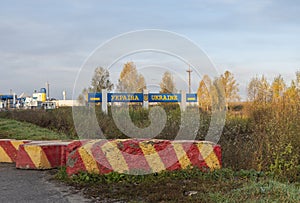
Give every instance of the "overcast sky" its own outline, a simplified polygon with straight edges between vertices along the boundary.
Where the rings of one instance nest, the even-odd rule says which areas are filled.
[[[271,80],[275,75],[281,74],[288,83],[294,78],[294,73],[300,69],[300,2],[295,0],[254,0],[250,1],[226,0],[188,0],[184,1],[166,0],[158,0],[146,1],[136,0],[82,1],[72,0],[46,1],[34,0],[18,1],[11,0],[9,1],[1,1],[0,16],[0,94],[8,93],[11,89],[18,94],[25,92],[31,94],[34,90],[45,86],[45,82],[49,80],[52,97],[61,98],[63,89],[67,90],[67,97],[71,99],[74,82],[79,69],[87,58],[96,47],[113,37],[129,31],[145,29],[160,29],[167,30],[181,34],[194,42],[207,53],[216,66],[218,72],[222,73],[226,70],[233,72],[240,85],[241,94],[245,98],[247,85],[252,76],[264,74]]]

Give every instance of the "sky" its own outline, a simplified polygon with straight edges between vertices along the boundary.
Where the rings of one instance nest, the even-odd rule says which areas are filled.
[[[47,1],[34,0],[18,1],[12,0],[10,1],[1,1],[0,12],[0,94],[14,92],[18,94],[25,92],[30,94],[36,89],[45,88],[45,83],[49,80],[51,97],[62,99],[62,91],[66,90],[68,100],[72,97],[73,87],[80,69],[91,54],[100,45],[114,37],[133,30],[154,29],[160,29],[177,33],[191,40],[204,51],[215,65],[217,72],[221,74],[226,70],[231,71],[237,80],[242,98],[246,100],[246,88],[252,76],[265,74],[270,81],[277,75],[281,74],[288,84],[295,76],[295,72],[300,70],[300,2],[293,0],[254,0],[250,1],[234,0],[188,0],[184,1],[166,0],[143,1],[139,0],[112,0],[108,1],[100,0],[89,0],[85,1],[73,0],[55,0]],[[197,89],[198,79],[192,73],[193,89]],[[139,60],[144,56],[140,54],[140,58],[130,57],[125,60]],[[121,67],[114,69],[114,74],[118,75]],[[187,79],[183,71],[181,77]],[[112,81],[117,81],[116,75]]]

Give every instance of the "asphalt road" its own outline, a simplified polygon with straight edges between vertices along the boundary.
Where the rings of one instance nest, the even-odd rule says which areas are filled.
[[[39,202],[57,202],[61,203],[76,202],[93,202],[85,198],[80,193],[80,191],[76,191],[68,186],[63,185],[55,182],[56,181],[50,181],[51,175],[48,171],[24,170],[16,169],[14,164],[8,164],[0,163],[0,202]]]

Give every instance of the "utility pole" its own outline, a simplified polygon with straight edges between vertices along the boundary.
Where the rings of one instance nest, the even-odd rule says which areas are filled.
[[[189,93],[191,93],[191,74],[192,70],[190,69],[190,65],[188,70],[185,71],[188,72],[188,83],[189,89]]]

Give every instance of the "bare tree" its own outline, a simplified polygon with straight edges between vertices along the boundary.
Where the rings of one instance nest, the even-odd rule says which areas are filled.
[[[296,74],[296,82],[295,80],[296,86],[299,90],[300,88],[300,71],[297,71]]]
[[[169,71],[166,71],[163,76],[162,79],[161,83],[160,84],[160,89],[161,87],[160,93],[173,93],[177,92],[175,85],[175,83],[173,77]]]
[[[83,104],[87,102],[88,100],[88,93],[91,92],[100,92],[103,90],[101,89],[106,89],[109,91],[113,89],[113,85],[109,78],[109,72],[108,70],[103,68],[104,67],[98,67],[94,70],[94,74],[91,81],[91,86],[83,89],[81,94],[78,97],[78,101]]]
[[[256,76],[257,77],[252,78],[249,84],[247,89],[248,93],[248,100],[252,102],[257,101],[259,96],[259,90],[261,83],[260,79]]]
[[[90,91],[97,92],[101,92],[103,88],[104,89],[107,89],[108,91],[112,90],[114,85],[112,83],[109,78],[110,76],[109,72],[108,70],[103,68],[104,67],[97,67],[94,72],[94,74],[91,81],[91,86],[89,89]]]
[[[81,91],[83,92],[79,95],[77,100],[80,102],[78,103],[85,104],[88,102],[88,92],[89,92],[87,88],[85,88]]]

